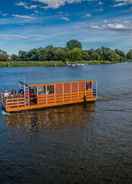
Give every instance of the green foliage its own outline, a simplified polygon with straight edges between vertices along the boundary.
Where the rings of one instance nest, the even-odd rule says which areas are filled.
[[[132,49],[130,49],[127,54],[127,59],[128,59],[132,60]]]
[[[115,53],[119,55],[121,60],[124,60],[126,57],[125,53],[122,51],[118,49],[115,49]]]
[[[69,41],[68,41],[66,45],[67,45],[67,48],[71,50],[71,49],[78,48],[82,49],[82,45],[81,42],[80,42],[77,40],[71,40]]]
[[[68,63],[71,62],[75,63],[82,62],[91,64],[92,63],[96,64],[109,63],[114,63],[121,62],[127,60],[132,60],[132,49],[128,51],[127,55],[126,53],[118,49],[114,49],[102,47],[101,48],[85,50],[82,49],[82,43],[77,40],[72,40],[68,41],[65,48],[59,47],[54,47],[50,45],[44,48],[35,48],[28,51],[26,51],[20,50],[17,55],[15,54],[9,56],[6,51],[0,50],[0,61],[2,66],[9,65],[28,65],[28,63],[31,65],[44,65],[48,66],[59,65],[63,65],[68,62]],[[11,61],[15,61],[16,63],[15,64]],[[2,63],[6,61],[6,63]],[[21,61],[25,61],[24,63]]]
[[[68,54],[69,56],[69,60],[71,61],[75,61],[73,62],[77,61],[76,62],[82,59],[82,53],[81,49],[77,48],[73,48],[75,49],[69,50]]]
[[[0,61],[8,61],[9,57],[7,53],[8,52],[2,51],[4,50],[0,50]]]

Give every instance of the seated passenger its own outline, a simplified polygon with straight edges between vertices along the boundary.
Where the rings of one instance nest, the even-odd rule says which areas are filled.
[[[17,92],[20,94],[24,94],[24,91],[25,90],[21,89]]]
[[[4,92],[4,97],[7,97],[11,94],[7,91]]]

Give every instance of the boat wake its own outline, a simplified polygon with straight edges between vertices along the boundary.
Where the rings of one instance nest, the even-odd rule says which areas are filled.
[[[97,101],[108,101],[113,99],[113,97],[109,96],[98,96],[97,99]]]
[[[1,114],[4,115],[10,115],[10,113],[8,113],[3,110],[1,110]]]

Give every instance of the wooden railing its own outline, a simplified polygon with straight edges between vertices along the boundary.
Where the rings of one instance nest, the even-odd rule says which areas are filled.
[[[87,99],[95,98],[94,97],[93,91],[94,90],[90,89],[85,92],[85,90],[73,92],[71,93],[58,94],[52,95],[38,95],[38,104],[42,104],[46,103],[44,104],[55,103],[71,102],[78,102],[82,100],[83,100],[84,95],[86,95]]]
[[[5,107],[10,108],[15,108],[25,106],[25,100],[24,96],[20,95],[16,95],[14,96],[10,96],[5,99]]]

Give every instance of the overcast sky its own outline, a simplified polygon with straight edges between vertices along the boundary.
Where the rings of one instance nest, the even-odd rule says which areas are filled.
[[[15,53],[19,50],[28,50],[32,48],[43,47],[48,45],[61,46],[65,46],[66,41],[73,39],[77,39],[81,41],[84,48],[94,48],[104,46],[106,47],[117,48],[125,50],[132,48],[132,0],[2,0],[0,7],[0,48],[6,50],[10,53]]]

